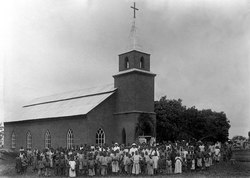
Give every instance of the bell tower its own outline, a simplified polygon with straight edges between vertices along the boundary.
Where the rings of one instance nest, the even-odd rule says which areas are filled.
[[[124,139],[122,135],[126,134],[126,138],[125,143],[130,143],[134,142],[135,138],[135,128],[138,123],[138,119],[141,114],[149,114],[155,121],[154,104],[154,79],[156,74],[150,72],[150,54],[143,52],[137,48],[138,46],[136,38],[135,15],[136,10],[140,10],[135,7],[135,2],[133,7],[134,11],[134,15],[130,37],[132,49],[131,49],[126,52],[119,55],[119,59],[118,74],[113,75],[114,79],[114,87],[117,88],[116,95],[116,105],[114,116],[116,124],[117,134],[116,133],[117,141],[124,142]],[[151,137],[152,136],[156,133],[152,133]]]
[[[124,53],[119,55],[119,71],[123,71],[135,68],[136,69],[147,71],[150,71],[150,55],[146,53],[141,52],[136,50],[132,50],[132,51]]]
[[[150,72],[150,55],[146,53],[135,50],[133,50],[119,55],[119,71],[117,74],[113,75],[114,79],[114,87],[117,88],[116,95],[116,105],[114,116],[116,122],[117,128],[116,126],[117,131],[116,140],[119,141],[119,140],[124,141],[122,134],[126,133],[126,139],[124,143],[132,143],[137,139],[135,135],[136,130],[136,126],[140,115],[145,113],[150,115],[150,117],[154,119],[154,123],[156,123],[154,109],[154,79],[156,74]],[[154,132],[151,136],[154,136]]]
[[[154,80],[155,74],[150,72],[150,54],[149,54],[135,50],[133,50],[119,55],[119,72],[114,76],[114,87],[117,88],[117,94],[118,92],[117,99],[116,112],[120,113],[121,112],[154,112]]]

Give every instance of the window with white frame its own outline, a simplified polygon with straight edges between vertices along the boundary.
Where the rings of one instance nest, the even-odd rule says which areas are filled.
[[[71,129],[70,128],[67,134],[67,147],[68,149],[73,147],[74,139],[73,133]]]
[[[11,139],[11,148],[14,149],[16,148],[16,136],[14,132],[12,132]]]
[[[30,131],[28,131],[26,137],[26,142],[27,146],[26,144],[27,149],[31,149],[32,145],[32,137]]]
[[[45,148],[51,148],[51,136],[49,131],[47,130],[45,134]]]
[[[96,144],[101,145],[103,145],[105,142],[105,133],[101,127],[100,130],[99,128],[96,134]]]

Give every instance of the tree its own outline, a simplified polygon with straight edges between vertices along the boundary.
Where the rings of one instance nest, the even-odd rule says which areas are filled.
[[[171,100],[167,99],[165,95],[159,101],[155,101],[156,125],[157,136],[157,140],[160,142],[169,140],[173,141],[178,140],[191,140],[191,139],[207,141],[219,141],[224,142],[228,140],[228,131],[230,127],[230,123],[226,116],[225,112],[217,112],[210,110],[212,109],[199,110],[194,107],[188,108],[182,105],[182,99],[175,100],[175,99]]]
[[[246,140],[246,137],[238,135],[236,137],[235,135],[232,139],[233,142],[238,141],[236,140],[242,141]]]
[[[155,102],[156,122],[156,129],[157,133],[156,133],[158,141],[170,140],[173,141],[177,138],[181,137],[182,132],[181,131],[184,126],[185,122],[181,119],[183,114],[184,109],[186,108],[182,106],[182,101],[181,99],[175,100],[170,100],[166,99],[166,95],[160,99],[161,100]]]

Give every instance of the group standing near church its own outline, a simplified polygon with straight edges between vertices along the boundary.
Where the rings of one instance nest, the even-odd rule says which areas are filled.
[[[148,144],[135,144],[124,146],[126,145],[116,143],[110,146],[105,145],[97,146],[80,145],[69,149],[59,148],[55,149],[51,148],[47,148],[43,150],[34,149],[34,150],[20,148],[18,157],[16,159],[16,171],[20,174],[25,174],[26,172],[31,170],[39,176],[65,176],[70,177],[87,176],[125,175],[145,175],[180,174],[184,172],[188,172],[206,170],[211,166],[222,160],[230,160],[232,153],[230,144],[219,144],[221,143],[209,144],[200,142],[190,143],[184,141],[179,142],[170,142],[162,144],[154,144],[151,146]]]

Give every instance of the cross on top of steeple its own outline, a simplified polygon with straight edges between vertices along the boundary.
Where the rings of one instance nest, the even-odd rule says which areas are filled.
[[[136,3],[134,1],[134,6],[131,6],[131,7],[134,11],[134,18],[136,18],[136,10],[140,10],[137,8],[136,7]]]

